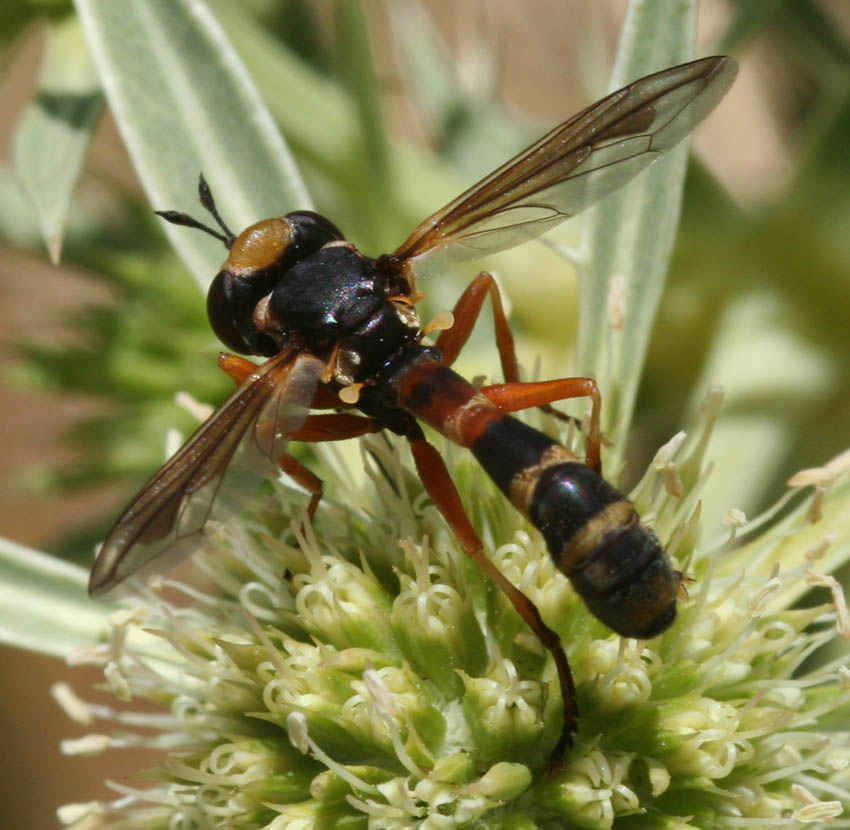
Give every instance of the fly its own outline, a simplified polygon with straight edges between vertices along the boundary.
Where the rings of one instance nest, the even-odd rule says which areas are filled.
[[[386,430],[406,438],[422,483],[468,554],[498,586],[555,659],[563,705],[563,727],[550,755],[556,765],[572,742],[578,716],[573,678],[559,637],[542,619],[535,605],[492,564],[463,506],[442,457],[426,439],[420,420],[471,452],[513,505],[541,531],[553,560],[598,619],[622,636],[645,639],[659,635],[673,623],[682,575],[673,569],[656,535],[643,524],[629,501],[601,477],[598,388],[592,378],[567,378],[535,383],[520,383],[514,343],[493,275],[483,271],[465,290],[433,346],[425,344],[416,305],[415,273],[442,252],[455,259],[473,259],[515,246],[541,234],[619,188],[683,138],[713,109],[734,80],[737,65],[727,57],[708,57],[644,77],[573,116],[420,224],[393,253],[371,258],[359,252],[328,219],[307,210],[261,221],[236,235],[223,223],[203,176],[199,185],[200,202],[215,220],[218,230],[174,210],[159,213],[166,221],[199,229],[222,241],[229,253],[208,291],[207,308],[212,329],[229,350],[267,358],[261,365],[224,353],[218,362],[239,387],[133,499],[105,540],[91,573],[89,593],[99,596],[140,572],[166,568],[169,560],[199,546],[206,522],[239,506],[233,495],[252,489],[228,483],[231,478],[272,475],[279,467],[311,493],[306,516],[313,517],[322,494],[322,481],[286,450],[290,441],[334,441]],[[508,413],[582,396],[591,400],[584,459]],[[477,388],[451,370],[488,296],[494,311],[495,337],[505,383]]]

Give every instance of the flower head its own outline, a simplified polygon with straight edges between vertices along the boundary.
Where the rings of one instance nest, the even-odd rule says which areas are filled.
[[[547,756],[558,735],[561,709],[552,661],[503,596],[489,585],[462,553],[442,518],[386,441],[366,441],[367,480],[336,475],[313,525],[302,531],[297,501],[278,488],[271,497],[274,511],[289,510],[290,531],[271,532],[260,508],[216,530],[195,563],[208,580],[205,589],[175,581],[159,586],[134,610],[115,615],[110,643],[83,657],[103,663],[110,686],[122,700],[149,699],[163,708],[157,715],[83,704],[65,690],[66,707],[84,721],[102,720],[108,729],[65,747],[78,753],[140,743],[164,751],[152,785],[114,783],[115,802],[67,807],[62,815],[73,828],[241,827],[298,828],[344,826],[371,828],[536,827],[610,827],[618,817],[646,827],[788,827],[835,818],[850,805],[849,677],[843,657],[816,659],[839,633],[849,635],[840,585],[825,574],[832,562],[848,553],[838,534],[850,484],[840,468],[810,496],[753,521],[730,513],[727,533],[717,541],[699,542],[699,491],[706,474],[702,458],[720,398],[712,391],[704,407],[702,427],[690,441],[679,435],[662,450],[632,496],[691,582],[674,627],[652,642],[623,641],[592,618],[553,565],[542,542],[471,462],[460,461],[456,478],[499,568],[532,599],[564,642],[576,680],[580,715],[577,739],[558,775],[545,774]],[[791,603],[814,585],[816,604],[793,608]],[[326,475],[340,459],[324,454]],[[813,503],[817,502],[821,521],[812,523]]]

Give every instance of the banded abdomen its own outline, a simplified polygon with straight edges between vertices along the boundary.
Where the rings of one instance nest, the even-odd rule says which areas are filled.
[[[622,636],[649,638],[662,633],[675,620],[677,587],[682,575],[672,570],[666,554],[654,533],[642,524],[631,503],[598,474],[555,441],[496,407],[484,394],[448,368],[430,359],[413,363],[397,380],[398,403],[454,442],[469,448],[488,474],[511,501],[542,533],[553,559],[597,618]]]

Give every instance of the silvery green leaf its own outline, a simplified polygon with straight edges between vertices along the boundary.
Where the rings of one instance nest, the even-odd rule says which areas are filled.
[[[687,156],[687,140],[669,152],[642,175],[590,211],[583,233],[577,371],[597,378],[603,391],[604,427],[613,444],[612,469],[617,469],[624,447],[622,437],[627,433],[653,320],[665,280],[677,228]],[[655,3],[630,2],[609,87],[613,90],[634,79],[693,58],[697,1],[661,0]]]
[[[44,54],[36,93],[25,109],[16,126],[13,139],[13,153],[16,172],[34,209],[40,230],[51,259],[55,264],[59,260],[67,214],[73,192],[84,163],[89,142],[102,110],[103,99],[96,73],[77,18],[70,15],[48,26]]]
[[[214,16],[202,0],[151,0],[117,3],[112,0],[76,0],[75,4],[111,110],[137,172],[154,208],[184,211],[201,217],[195,191],[199,172],[204,173],[224,215],[233,228],[241,229],[260,218],[310,206],[310,200],[284,141],[245,68]],[[220,245],[204,235],[168,226],[165,231],[200,284],[206,285],[224,257]]]
[[[72,649],[92,645],[106,629],[106,618],[115,606],[92,603],[86,591],[88,575],[85,569],[4,538],[0,538],[0,641],[6,644],[60,657],[66,656]]]

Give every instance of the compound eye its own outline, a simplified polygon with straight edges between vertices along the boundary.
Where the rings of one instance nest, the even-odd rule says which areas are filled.
[[[285,218],[291,222],[294,228],[299,252],[301,256],[317,251],[329,242],[344,240],[342,232],[329,220],[316,212],[303,210],[288,213]]]
[[[254,310],[258,302],[273,290],[276,275],[267,271],[244,275],[235,274],[223,268],[216,276],[210,285],[207,296],[207,313],[210,324],[215,334],[226,347],[238,353],[274,356],[279,350],[273,339],[257,330],[253,320]]]

